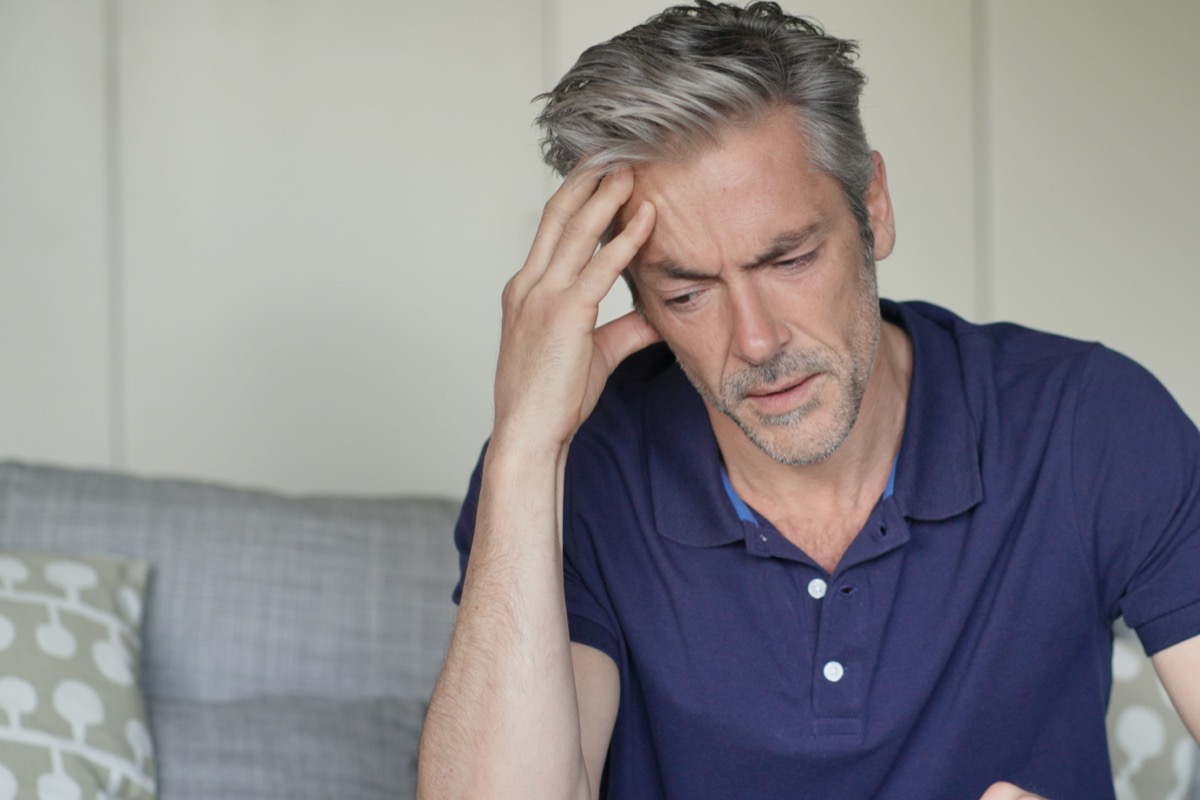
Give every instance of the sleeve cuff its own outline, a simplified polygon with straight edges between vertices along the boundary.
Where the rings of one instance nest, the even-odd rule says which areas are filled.
[[[1200,601],[1170,613],[1139,624],[1130,623],[1137,633],[1147,655],[1151,656],[1167,648],[1200,634]]]
[[[607,655],[616,663],[620,663],[618,641],[607,629],[589,619],[576,614],[568,613],[568,620],[569,635],[572,642],[589,646],[601,651]]]

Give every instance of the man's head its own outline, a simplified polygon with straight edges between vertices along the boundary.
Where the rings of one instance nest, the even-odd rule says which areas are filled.
[[[715,144],[730,127],[752,127],[782,107],[794,109],[816,168],[838,180],[869,251],[871,231],[862,198],[872,174],[871,153],[859,115],[859,97],[866,78],[853,64],[857,51],[856,43],[826,35],[817,24],[785,13],[774,2],[754,2],[744,8],[698,0],[695,6],[675,6],[612,40],[589,48],[551,91],[542,96],[547,102],[537,120],[544,130],[543,159],[563,176],[578,166],[603,166],[679,159]]]
[[[748,443],[780,463],[809,464],[824,460],[840,448],[854,426],[872,375],[880,332],[873,260],[885,256],[892,246],[891,208],[881,161],[867,146],[858,113],[858,97],[865,79],[852,65],[853,45],[827,36],[808,22],[783,14],[774,3],[756,3],[745,8],[704,3],[674,8],[605,44],[589,49],[548,97],[540,122],[546,127],[545,159],[562,173],[581,167],[633,166],[633,195],[614,223],[619,227],[644,199],[655,205],[655,228],[625,275],[640,311],[672,349],[687,375],[705,400],[723,450]]]

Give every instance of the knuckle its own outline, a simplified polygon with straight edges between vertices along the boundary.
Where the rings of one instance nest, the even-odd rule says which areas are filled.
[[[563,235],[564,239],[573,239],[579,236],[583,233],[583,226],[578,216],[576,216],[567,221],[563,228]]]
[[[544,204],[541,217],[543,225],[550,224],[565,224],[569,218],[569,214],[563,207],[565,200],[557,195],[555,195]]]
[[[503,288],[501,295],[501,303],[503,308],[507,309],[511,308],[517,304],[519,297],[522,294],[520,276],[516,274],[508,280]]]
[[[580,240],[581,244],[588,244],[592,249],[600,245],[600,232],[597,228],[602,224],[597,215],[580,213],[567,221],[563,230],[563,240],[568,241]]]

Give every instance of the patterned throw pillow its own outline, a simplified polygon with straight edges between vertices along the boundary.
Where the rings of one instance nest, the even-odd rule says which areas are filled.
[[[1111,757],[1113,761],[1115,791],[1118,800],[1189,800],[1200,795],[1196,772],[1197,761],[1200,757],[1195,744],[1175,711],[1150,662],[1132,635],[1124,628],[1113,647],[1113,687],[1108,716],[1108,731]]]
[[[99,800],[150,800],[155,794],[153,751],[145,708],[138,683],[142,603],[148,570],[144,563],[17,552],[0,552],[0,800],[20,798]]]

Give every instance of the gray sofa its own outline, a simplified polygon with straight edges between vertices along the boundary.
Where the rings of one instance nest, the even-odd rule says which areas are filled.
[[[93,554],[142,559],[152,566],[142,615],[142,683],[156,748],[159,796],[168,800],[370,800],[412,797],[419,729],[452,626],[454,609],[449,597],[458,572],[452,534],[458,504],[447,499],[294,497],[190,482],[143,478],[111,473],[0,463],[0,551],[39,551],[68,555]],[[1125,633],[1116,642],[1110,740],[1119,798],[1199,798],[1197,751],[1168,704],[1135,640]],[[3,682],[10,653],[0,644],[0,723],[5,702]]]
[[[135,557],[151,564],[142,627],[141,679],[156,750],[159,796],[168,800],[264,798],[363,800],[405,798],[414,795],[416,748],[423,714],[446,648],[454,614],[451,593],[458,572],[452,534],[458,504],[446,499],[406,497],[392,499],[296,497],[181,481],[148,479],[118,474],[0,463],[0,550]],[[5,653],[0,652],[0,677],[5,674]]]

